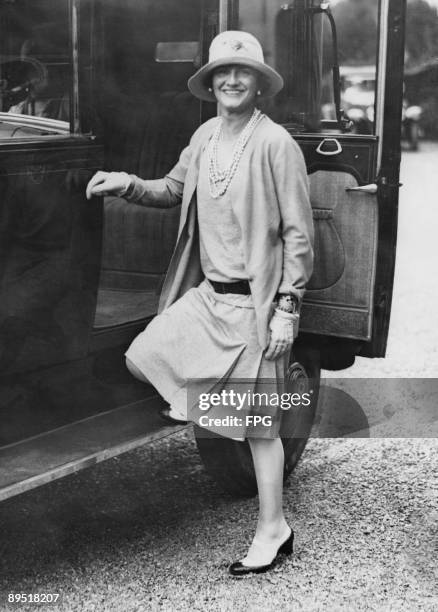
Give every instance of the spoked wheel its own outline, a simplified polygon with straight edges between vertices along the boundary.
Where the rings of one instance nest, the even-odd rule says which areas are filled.
[[[291,394],[296,393],[302,395],[308,393],[309,402],[305,401],[297,408],[291,408],[285,412],[282,418],[282,427],[281,432],[285,455],[284,480],[291,473],[297,464],[306,445],[315,416],[318,398],[320,378],[319,353],[301,348],[293,357],[287,373],[286,392]],[[215,435],[195,425],[194,430],[198,449],[204,465],[209,473],[225,491],[234,496],[249,497],[256,495],[257,488],[251,453],[248,442],[239,442]]]

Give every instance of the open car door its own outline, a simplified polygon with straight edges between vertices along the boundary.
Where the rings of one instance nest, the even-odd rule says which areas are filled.
[[[357,353],[375,358],[384,356],[388,332],[395,258],[400,147],[400,128],[402,96],[403,34],[404,2],[389,0],[374,3],[374,18],[363,26],[368,28],[367,37],[371,42],[366,64],[374,79],[356,107],[348,112],[341,108],[348,84],[341,77],[346,65],[361,78],[357,58],[343,54],[341,67],[337,50],[346,32],[339,28],[327,2],[299,0],[286,4],[280,0],[269,3],[269,11],[261,0],[241,0],[232,4],[229,17],[233,28],[251,31],[262,42],[267,60],[285,77],[285,89],[265,107],[273,119],[285,126],[301,147],[307,163],[315,229],[315,264],[302,311],[301,332],[311,335],[321,350],[323,367],[336,369],[349,366]]]

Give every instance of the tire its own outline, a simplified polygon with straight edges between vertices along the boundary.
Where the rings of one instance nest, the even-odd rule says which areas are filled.
[[[308,351],[304,348],[294,355],[288,370],[287,392],[292,393],[302,393],[312,389],[312,393],[309,393],[310,405],[300,407],[296,412],[292,409],[287,412],[287,419],[283,414],[282,431],[282,439],[285,455],[284,481],[296,466],[305,448],[315,416],[318,399],[320,376],[319,354],[315,351]],[[257,484],[249,445],[247,441],[239,442],[211,433],[194,424],[194,430],[198,450],[206,470],[221,487],[232,496],[241,497],[251,497],[257,495]]]

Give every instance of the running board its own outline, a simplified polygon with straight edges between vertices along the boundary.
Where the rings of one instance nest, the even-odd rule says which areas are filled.
[[[128,405],[104,412],[0,448],[0,501],[19,494],[91,466],[155,440],[166,437],[187,427],[187,425],[176,426],[166,425],[158,411],[165,404],[157,395]]]

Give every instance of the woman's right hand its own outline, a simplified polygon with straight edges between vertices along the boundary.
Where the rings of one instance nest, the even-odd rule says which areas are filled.
[[[108,195],[123,196],[129,188],[131,181],[131,177],[125,172],[112,172],[98,171],[89,182],[86,189],[86,197],[89,199],[94,196],[103,196]]]

